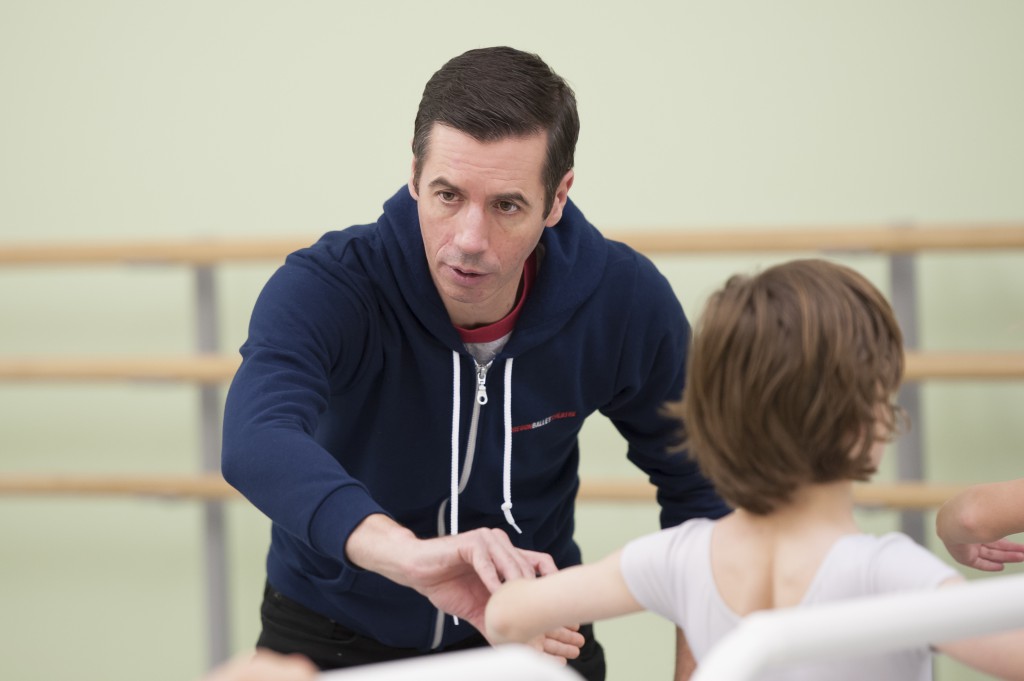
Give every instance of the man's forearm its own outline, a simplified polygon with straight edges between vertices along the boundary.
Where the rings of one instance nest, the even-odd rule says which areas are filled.
[[[366,517],[351,533],[345,545],[345,553],[348,560],[357,567],[380,574],[399,584],[409,585],[406,569],[410,546],[417,540],[413,533],[384,514],[373,514]]]

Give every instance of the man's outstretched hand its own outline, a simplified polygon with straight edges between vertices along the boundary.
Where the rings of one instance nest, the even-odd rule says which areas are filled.
[[[550,555],[516,548],[501,529],[478,529],[452,536],[422,539],[384,515],[370,515],[351,534],[346,546],[346,553],[350,561],[361,568],[378,573],[397,583],[415,589],[442,611],[466,621],[479,631],[484,632],[484,612],[489,597],[503,582],[517,579],[531,579],[558,571]],[[584,639],[575,629],[562,627],[530,641],[532,647],[561,661],[577,658]]]

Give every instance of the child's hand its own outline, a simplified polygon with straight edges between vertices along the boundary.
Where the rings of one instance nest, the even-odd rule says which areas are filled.
[[[528,645],[563,664],[568,660],[578,658],[580,650],[586,639],[578,631],[578,625],[571,627],[560,627],[550,631],[527,642]]]
[[[1005,539],[993,542],[969,544],[946,543],[946,547],[952,557],[958,562],[966,566],[985,571],[1002,571],[1004,564],[1024,562],[1024,545]]]

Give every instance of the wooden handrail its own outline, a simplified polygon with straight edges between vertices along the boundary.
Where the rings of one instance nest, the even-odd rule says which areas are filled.
[[[1024,248],[1024,223],[999,225],[980,225],[893,227],[861,226],[765,229],[665,230],[642,230],[607,233],[609,237],[622,241],[647,254],[682,254],[782,252],[829,252],[909,253],[923,251],[968,251]]]
[[[0,357],[0,380],[55,380],[78,381],[116,380],[184,381],[203,384],[222,383],[230,380],[241,362],[237,355],[198,354],[193,356],[184,355],[104,357],[43,356]]]
[[[218,474],[174,475],[132,475],[5,473],[0,476],[0,496],[90,496],[153,497],[173,499],[190,499],[211,501],[241,499],[241,495]],[[889,483],[856,483],[854,490],[855,503],[863,507],[914,510],[933,509],[966,487],[961,484],[911,482]],[[645,480],[582,479],[578,499],[588,502],[631,502],[652,503],[655,499],[655,488]]]
[[[998,379],[1024,379],[1024,352],[1004,352],[976,353],[911,351],[906,353],[906,368],[905,375],[907,380]]]
[[[936,508],[954,495],[963,491],[968,486],[963,484],[916,482],[895,482],[893,483],[858,483],[854,485],[854,498],[857,506],[873,508],[897,508],[903,510],[927,510]]]
[[[905,510],[924,510],[936,508],[948,499],[966,488],[965,484],[932,483],[924,482],[873,482],[869,483],[855,483],[854,488],[854,500],[858,506],[868,508],[883,508]],[[643,480],[585,479],[581,479],[579,494],[581,500],[596,502],[655,502],[655,487]]]
[[[135,475],[12,473],[3,473],[0,477],[0,495],[34,496],[43,495],[88,496],[147,496],[180,499],[223,500],[243,497],[218,474],[211,473],[188,475]]]
[[[316,238],[267,238],[259,239],[237,238],[238,239],[140,240],[69,243],[8,243],[0,245],[0,264],[8,265],[131,264],[181,264],[206,265],[230,261],[254,261],[283,260],[287,254],[311,244]]]
[[[605,231],[606,236],[629,244],[641,252],[652,254],[787,252],[819,252],[824,251],[890,253],[907,253],[923,251],[977,251],[1024,248],[1024,223],[898,226],[827,226],[799,228],[611,229]],[[314,243],[316,236],[304,237],[262,238],[235,237],[183,240],[137,240],[71,243],[13,242],[0,244],[0,265],[90,264],[111,263],[153,263],[206,265],[229,261],[282,260],[287,254]]]
[[[237,355],[200,354],[193,356],[186,355],[105,357],[44,356],[0,357],[0,380],[62,380],[66,381],[125,380],[184,381],[205,384],[228,382],[238,368],[240,360]],[[1024,379],[1024,353],[1018,352],[968,353],[908,351],[906,378],[910,380],[1011,380]]]

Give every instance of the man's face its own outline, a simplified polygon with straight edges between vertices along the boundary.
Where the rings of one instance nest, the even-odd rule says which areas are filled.
[[[446,125],[434,124],[425,160],[421,159],[418,187],[410,178],[409,190],[417,201],[423,242],[432,279],[454,324],[468,329],[501,320],[514,305],[525,260],[535,248],[545,227],[554,226],[560,218],[573,177],[572,171],[566,174],[555,193],[553,206],[546,215],[541,174],[546,155],[547,134],[508,138],[493,142],[481,142]]]

